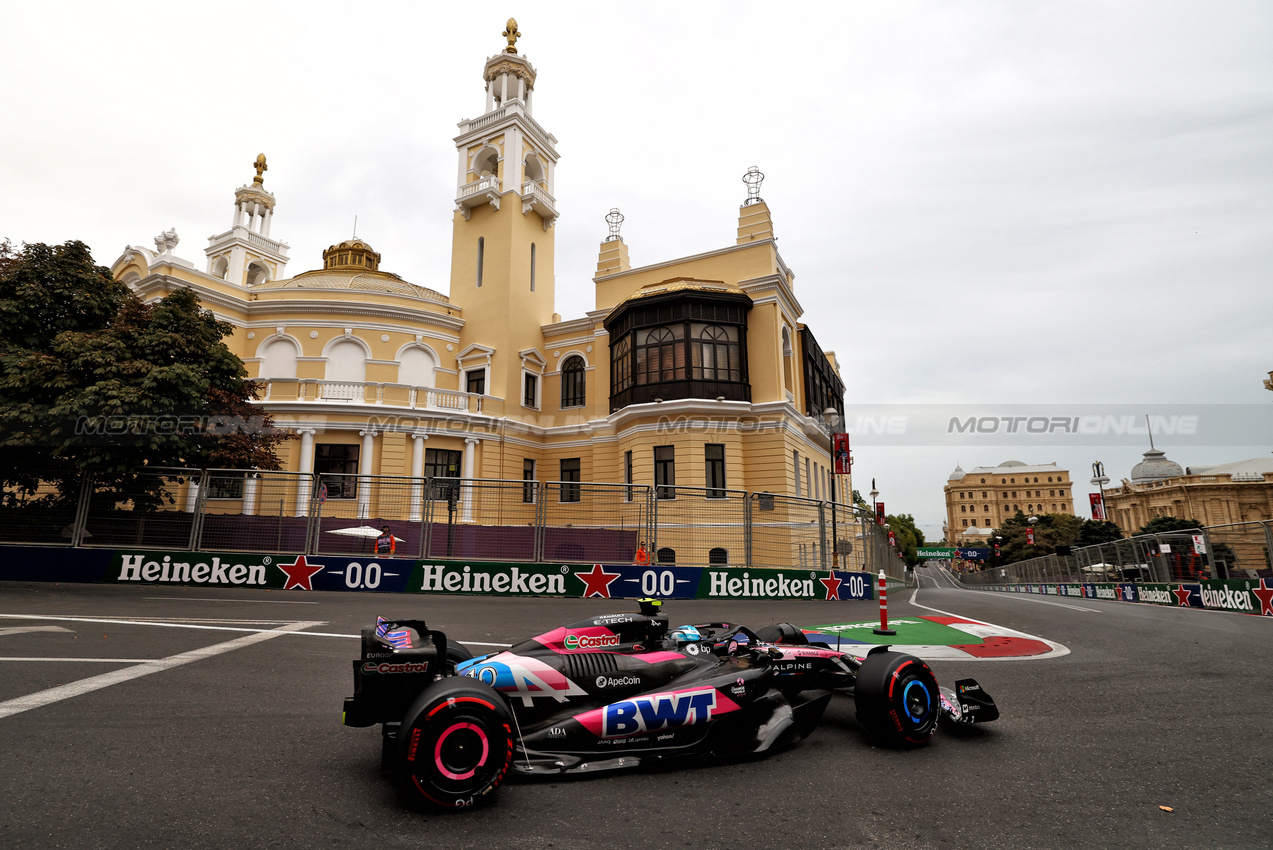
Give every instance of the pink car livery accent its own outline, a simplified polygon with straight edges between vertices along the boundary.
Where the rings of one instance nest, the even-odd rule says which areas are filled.
[[[710,722],[716,716],[740,709],[739,705],[712,686],[643,695],[624,700],[578,715],[576,720],[598,738],[618,738]]]

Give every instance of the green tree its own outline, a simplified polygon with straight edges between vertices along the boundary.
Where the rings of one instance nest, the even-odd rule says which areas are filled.
[[[1115,541],[1122,539],[1122,531],[1114,522],[1105,520],[1083,520],[1078,536],[1075,541],[1076,546],[1086,546]]]
[[[1160,516],[1152,519],[1139,529],[1138,534],[1155,534],[1200,529],[1203,525],[1194,519],[1184,519],[1168,516]]]
[[[1026,516],[1018,510],[1014,516],[1006,520],[1002,526],[993,531],[991,542],[998,542],[1000,546],[999,564],[1007,564],[1055,553],[1058,546],[1073,546],[1080,533],[1083,520],[1071,514],[1053,513],[1039,516],[1034,524],[1034,545],[1027,543],[1027,530],[1031,524]]]
[[[898,550],[907,564],[913,567],[919,560],[917,553],[917,549],[925,544],[923,532],[916,526],[913,515],[908,514],[887,515],[885,520],[894,534]]]
[[[87,245],[72,241],[59,246],[25,245],[19,252],[6,242],[0,249],[0,478],[11,494],[32,491],[39,480],[56,482],[61,500],[76,498],[84,474],[92,474],[96,486],[109,491],[149,492],[157,500],[158,481],[139,475],[148,467],[280,468],[274,448],[287,437],[251,404],[258,387],[245,379],[244,365],[221,341],[233,328],[201,308],[192,290],[180,290],[150,305],[139,300],[105,268],[94,264]]]

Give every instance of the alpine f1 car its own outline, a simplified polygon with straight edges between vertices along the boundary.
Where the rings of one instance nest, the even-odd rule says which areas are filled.
[[[526,775],[576,774],[628,768],[678,756],[736,757],[766,752],[803,739],[813,731],[834,693],[853,695],[858,722],[880,743],[902,747],[922,744],[932,737],[939,721],[958,724],[994,721],[999,715],[993,699],[972,679],[957,680],[952,688],[939,687],[927,663],[915,657],[876,646],[863,658],[811,640],[804,630],[787,623],[751,630],[739,624],[711,623],[670,628],[657,600],[642,600],[640,613],[606,614],[561,627],[514,645],[511,649],[477,658],[420,619],[380,620],[362,632],[362,657],[353,662],[355,694],[344,702],[344,724],[364,727],[382,723],[382,764],[395,775],[406,794],[429,808],[458,809],[489,802],[510,772]]]

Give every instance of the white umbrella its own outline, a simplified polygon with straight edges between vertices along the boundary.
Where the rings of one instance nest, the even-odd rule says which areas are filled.
[[[329,533],[348,536],[371,538],[378,538],[382,533],[380,529],[370,526],[363,526],[329,530],[324,533]],[[397,542],[406,542],[403,538],[395,536],[394,539]]]

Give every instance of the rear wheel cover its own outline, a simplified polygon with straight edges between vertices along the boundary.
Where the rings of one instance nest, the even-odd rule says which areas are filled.
[[[449,809],[467,808],[488,802],[506,777],[512,762],[514,743],[511,714],[499,695],[490,688],[466,678],[449,678],[435,683],[425,690],[407,713],[399,735],[404,789],[430,807]]]
[[[887,743],[904,746],[922,744],[931,738],[936,728],[939,715],[939,692],[935,678],[926,663],[916,657],[893,652],[868,655],[858,674],[855,689],[855,701],[858,719],[873,736]]]

